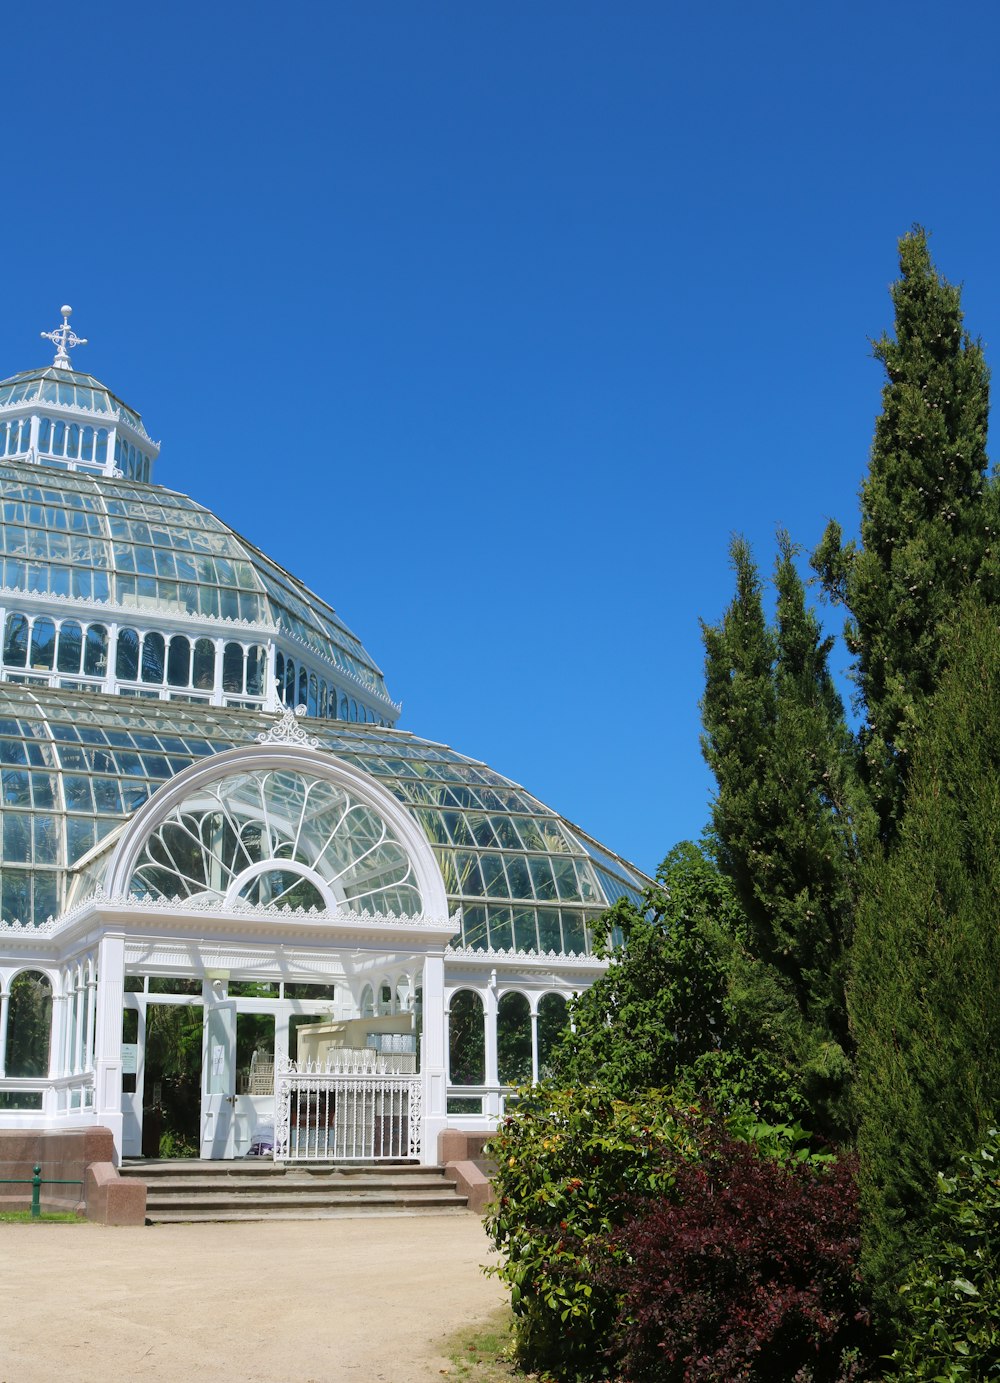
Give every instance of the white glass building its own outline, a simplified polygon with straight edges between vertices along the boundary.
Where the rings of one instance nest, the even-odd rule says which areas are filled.
[[[0,382],[0,827],[0,1128],[111,1127],[120,1156],[159,1152],[163,1136],[189,1137],[203,1157],[243,1156],[275,1122],[281,1156],[410,1157],[433,1163],[443,1127],[488,1128],[502,1110],[505,1089],[540,1073],[570,996],[601,972],[590,952],[588,922],[622,894],[637,894],[648,880],[513,782],[459,752],[395,727],[399,713],[376,662],[331,607],[195,501],[154,481],[160,454],[137,412],[69,360],[76,345],[65,307],[54,364]]]

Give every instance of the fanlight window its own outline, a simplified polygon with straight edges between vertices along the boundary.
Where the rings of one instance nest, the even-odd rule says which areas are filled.
[[[133,897],[218,898],[220,904],[238,900],[264,905],[328,908],[412,916],[423,911],[410,857],[391,829],[373,808],[353,797],[344,788],[329,781],[285,769],[262,769],[231,776],[196,791],[151,832],[129,882]]]

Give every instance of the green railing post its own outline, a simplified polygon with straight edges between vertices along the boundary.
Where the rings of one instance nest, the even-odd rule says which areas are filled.
[[[39,1219],[41,1214],[40,1201],[41,1171],[41,1166],[37,1164],[33,1167],[32,1189],[31,1214],[31,1219]]]

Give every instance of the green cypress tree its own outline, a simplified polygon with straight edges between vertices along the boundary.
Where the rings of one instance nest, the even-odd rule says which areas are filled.
[[[976,1147],[1000,1112],[1000,925],[1000,635],[995,614],[971,597],[940,648],[943,672],[936,696],[923,704],[912,760],[906,810],[896,847],[885,851],[864,870],[849,1005],[858,1045],[857,1093],[866,1274],[892,1311],[895,1282],[917,1246],[934,1193],[937,1173],[949,1170],[960,1154]]]
[[[737,538],[731,547],[737,592],[720,625],[704,627],[706,654],[703,751],[718,783],[712,810],[712,831],[721,868],[730,876],[749,920],[751,952],[786,977],[801,1015],[817,1038],[813,1070],[802,1072],[822,1124],[843,1133],[850,1117],[846,1101],[852,1046],[846,1008],[846,974],[853,928],[858,857],[871,828],[866,796],[858,778],[854,744],[827,664],[831,644],[807,604],[788,535],[779,534],[776,624],[769,629],[763,613],[761,586],[747,543]]]
[[[813,559],[829,594],[850,612],[845,634],[855,662],[859,706],[867,719],[862,734],[866,770],[885,840],[891,839],[900,825],[913,731],[923,700],[934,691],[940,669],[941,630],[965,590],[983,580],[992,586],[995,563],[990,549],[997,523],[994,487],[987,482],[986,440],[989,375],[980,346],[964,332],[959,290],[939,276],[932,265],[925,232],[919,226],[899,241],[900,278],[891,289],[895,310],[895,339],[884,334],[873,346],[887,373],[868,474],[861,488],[860,544],[843,543],[840,526],[831,522]]]

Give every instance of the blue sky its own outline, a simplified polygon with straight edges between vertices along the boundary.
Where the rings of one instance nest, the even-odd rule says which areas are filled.
[[[916,220],[930,228],[937,267],[964,287],[967,327],[990,347],[1000,336],[997,54],[1000,10],[992,3],[695,4],[545,0],[352,0],[348,3],[70,4],[57,0],[43,11],[13,6],[4,14],[5,166],[2,224],[8,271],[0,314],[0,376],[43,362],[62,301],[90,343],[74,358],[137,407],[163,448],[157,479],[201,500],[325,596],[364,640],[405,708],[401,725],[486,760],[646,869],[706,823],[711,783],[698,749],[702,661],[699,618],[717,619],[730,595],[728,537],[743,531],[768,569],[779,523],[808,550],[831,515],[852,529],[882,382],[868,342],[890,324],[896,239]]]

